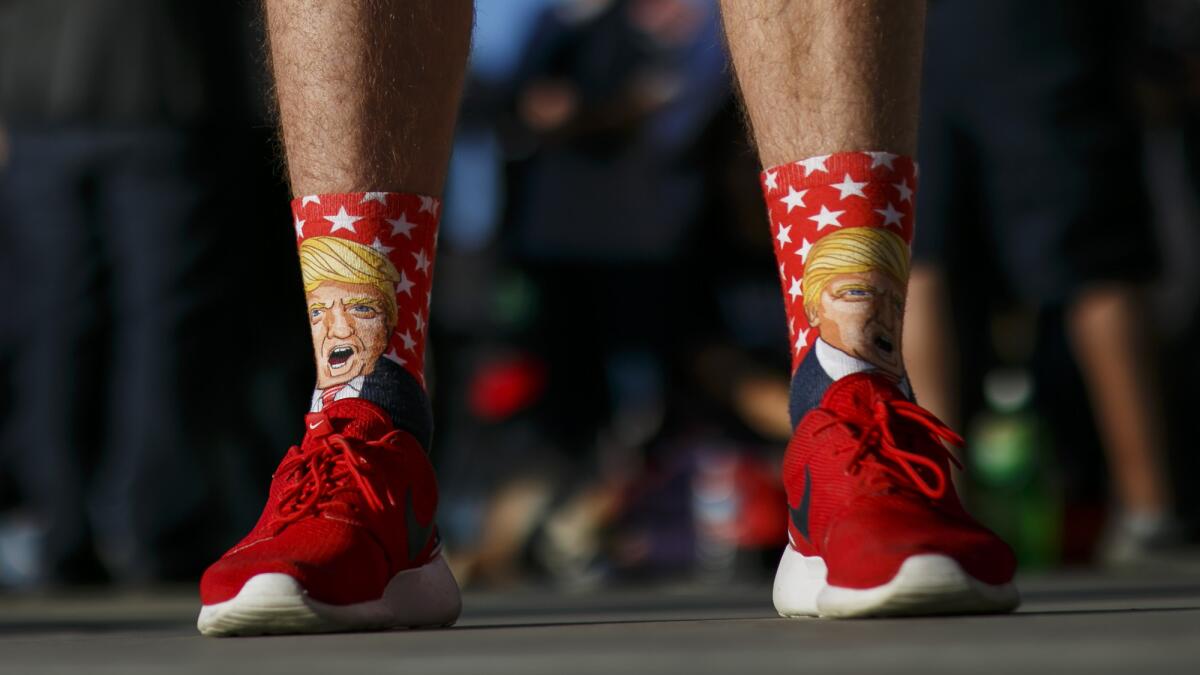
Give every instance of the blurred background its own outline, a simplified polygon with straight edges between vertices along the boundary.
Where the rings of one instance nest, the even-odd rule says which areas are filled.
[[[788,438],[786,326],[753,155],[736,105],[714,0],[479,0],[473,56],[445,198],[429,373],[438,431],[433,452],[443,492],[439,522],[453,568],[468,587],[545,583],[574,588],[642,581],[768,579],[787,536],[778,465]],[[256,521],[275,464],[300,434],[314,376],[256,3],[170,0],[0,0],[0,288],[9,310],[0,314],[0,588],[14,590],[102,584],[141,585],[192,580]],[[1093,564],[1135,569],[1198,564],[1192,547],[1200,518],[1193,399],[1200,366],[1200,0],[1103,4],[1063,0],[932,0],[927,35],[919,222],[904,346],[917,397],[969,437],[960,487],[975,513],[1014,544],[1024,569]]]

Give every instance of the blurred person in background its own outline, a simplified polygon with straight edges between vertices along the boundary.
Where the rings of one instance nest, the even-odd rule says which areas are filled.
[[[433,302],[431,330],[438,346],[431,356],[433,385],[442,392],[433,402],[440,440],[432,452],[445,488],[441,525],[456,576],[467,581],[512,579],[515,564],[544,505],[544,471],[558,468],[546,460],[536,436],[537,428],[519,415],[544,392],[541,363],[513,350],[511,337],[525,329],[535,310],[528,283],[507,262],[505,221],[511,198],[508,173],[510,157],[529,153],[524,143],[513,143],[516,127],[511,104],[518,65],[541,15],[562,0],[480,0],[477,5],[468,71],[447,180],[438,259],[441,283]],[[483,443],[492,449],[484,458],[476,451]]]
[[[198,556],[207,556],[236,529],[246,528],[264,487],[246,477],[263,473],[275,459],[261,450],[281,441],[305,403],[299,382],[312,376],[305,339],[291,331],[262,330],[263,326],[304,326],[292,308],[299,282],[284,234],[258,224],[280,220],[272,172],[266,94],[256,53],[255,4],[151,0],[12,0],[0,3],[0,126],[6,141],[0,168],[0,223],[10,309],[2,322],[5,393],[2,469],[16,486],[0,537],[5,583],[19,585],[94,582],[108,578],[127,583],[196,578]]]
[[[547,572],[560,583],[591,582],[632,574],[695,571],[687,481],[698,445],[729,444],[733,436],[758,441],[727,413],[740,382],[769,382],[775,401],[786,400],[786,379],[752,371],[741,349],[744,335],[778,361],[778,298],[761,257],[766,251],[752,161],[729,91],[714,2],[660,2],[477,3],[477,22],[455,147],[449,170],[439,261],[442,281],[434,301],[440,435],[434,457],[447,490],[443,527],[451,564],[460,583],[513,582],[521,572]],[[692,276],[705,279],[670,313],[656,295],[611,292],[613,282],[652,288]],[[719,297],[739,295],[740,316],[725,326],[715,317]],[[579,208],[605,186],[629,196],[622,202]],[[731,256],[727,244],[743,231],[753,234],[753,243]],[[770,409],[782,431],[783,441],[790,435],[785,406]],[[781,541],[782,518],[772,509],[771,548]],[[598,358],[580,365],[575,356],[582,340]],[[502,204],[495,196],[500,172],[509,187]],[[732,282],[729,272],[747,266],[751,278]],[[634,547],[616,543],[632,536],[654,545]],[[641,552],[613,564],[614,549]],[[722,358],[698,358],[709,342]],[[579,224],[566,232],[557,226],[563,217]],[[731,208],[744,192],[751,209]],[[705,370],[703,389],[694,381],[697,370]],[[676,195],[660,204],[646,195]],[[476,450],[485,442],[491,450],[484,458]],[[669,481],[659,474],[680,471]]]
[[[695,316],[703,314],[703,295],[679,289],[688,242],[702,219],[713,172],[700,158],[705,133],[728,102],[729,91],[716,2],[689,0],[622,0],[563,3],[541,14],[516,71],[511,105],[517,143],[525,144],[530,155],[510,166],[510,228],[505,237],[512,261],[527,275],[537,298],[538,318],[520,343],[546,370],[545,392],[533,415],[568,476],[603,468],[598,479],[551,480],[547,500],[561,513],[588,511],[564,528],[551,519],[547,533],[594,531],[613,496],[613,476],[630,471],[639,449],[661,431],[682,356],[693,350]],[[595,194],[622,194],[620,200],[595,200]],[[576,358],[581,349],[595,356],[585,362]],[[577,502],[592,502],[596,508],[581,509]]]
[[[1191,436],[1193,383],[1200,374],[1200,362],[1194,347],[1200,339],[1200,139],[1200,4],[1192,0],[1166,0],[1146,4],[1146,54],[1140,65],[1140,90],[1147,120],[1147,178],[1162,237],[1163,274],[1152,298],[1157,320],[1164,332],[1162,363],[1171,365],[1163,373],[1168,394],[1166,398],[1173,439],[1185,439]],[[1177,442],[1171,445],[1170,465],[1178,510],[1194,529],[1200,522],[1200,493],[1191,488],[1192,478],[1200,472],[1200,457],[1187,443]]]
[[[382,356],[401,366],[387,396],[397,407],[369,394],[336,400],[307,416],[305,438],[284,455],[259,524],[206,571],[201,581],[200,632],[214,636],[452,624],[462,610],[458,587],[443,557],[434,519],[439,495],[430,462],[429,405],[423,362],[440,204],[466,65],[473,8],[470,2],[268,0],[266,4],[276,88],[292,190],[293,228],[300,247],[313,237],[336,237],[374,248],[413,283],[395,285],[399,319]],[[952,458],[944,444],[962,440],[898,389],[900,379],[834,348],[826,366],[838,375],[828,386],[793,376],[792,394],[820,389],[819,406],[801,413],[784,462],[790,538],[777,573],[773,602],[783,616],[853,616],[1010,611],[1018,604],[1012,550],[964,511],[949,480]],[[912,241],[917,117],[924,3],[724,1],[723,22],[763,171],[760,177],[784,291],[794,371],[817,339],[801,302],[807,253],[826,234],[857,228],[877,228],[908,243]],[[858,303],[856,331],[885,313],[895,298],[870,284],[828,285],[846,303]],[[873,275],[887,264],[872,249],[850,274]],[[596,358],[585,342],[578,342],[575,364]],[[588,194],[596,209],[625,195]],[[560,93],[551,97],[560,120],[570,101]],[[661,6],[648,10],[649,26],[666,15]],[[657,289],[617,287],[615,293],[638,294]],[[888,334],[894,351],[901,335]]]
[[[1102,555],[1109,562],[1132,562],[1182,542],[1185,533],[1176,515],[1165,465],[1167,438],[1157,359],[1159,335],[1146,285],[1157,272],[1159,259],[1145,184],[1133,79],[1139,17],[1136,6],[1103,6],[1069,0],[1047,3],[1012,0],[984,3],[945,0],[929,5],[921,132],[921,226],[915,241],[905,351],[917,399],[956,426],[961,417],[958,353],[976,356],[989,350],[986,331],[968,329],[958,345],[952,315],[977,326],[997,300],[997,278],[1019,300],[1039,308],[1063,307],[1067,335],[1083,376],[1108,459],[1114,506]]]

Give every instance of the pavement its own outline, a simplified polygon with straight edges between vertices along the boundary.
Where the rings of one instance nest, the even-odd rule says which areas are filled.
[[[464,615],[457,627],[442,630],[228,639],[202,638],[194,629],[197,601],[191,588],[135,592],[56,595],[0,595],[0,673],[289,673],[465,673],[469,674],[614,673],[874,673],[989,672],[1023,675],[1030,673],[1200,673],[1200,574],[1109,575],[1076,572],[1021,577],[1023,606],[1012,615],[845,621],[777,618],[771,607],[769,585],[665,585],[570,593],[541,589],[466,593]]]

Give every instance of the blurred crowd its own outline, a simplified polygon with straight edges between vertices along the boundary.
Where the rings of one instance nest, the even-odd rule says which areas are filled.
[[[497,585],[542,580],[573,586],[662,578],[720,581],[769,574],[786,539],[778,463],[789,436],[785,316],[752,151],[739,111],[715,0],[479,0],[469,76],[445,196],[429,360],[437,430],[433,453],[443,497],[438,521],[455,574],[469,585]],[[10,305],[0,325],[0,588],[189,581],[253,524],[277,459],[300,437],[313,375],[257,3],[169,0],[0,0],[0,285]],[[1200,64],[1200,1],[1183,0],[1098,6],[1076,0],[931,0],[927,37],[920,206],[904,349],[917,397],[969,437],[962,488],[977,515],[1012,542],[1026,568],[1070,564],[1151,565],[1186,559],[1200,520],[1190,398],[1200,372]]]

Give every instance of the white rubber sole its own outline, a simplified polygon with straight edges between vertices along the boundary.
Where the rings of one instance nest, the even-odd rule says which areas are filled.
[[[784,617],[813,617],[853,618],[860,617],[951,614],[995,613],[1012,611],[1019,605],[1019,594],[1014,584],[990,585],[970,576],[950,557],[933,554],[916,555],[906,559],[893,579],[886,584],[868,589],[856,589],[827,585],[826,580],[826,565],[820,557],[805,557],[787,545],[774,580],[773,599],[777,612]]]
[[[311,599],[295,578],[280,573],[260,574],[249,579],[235,597],[227,601],[202,607],[197,623],[200,633],[209,636],[222,636],[307,633],[452,626],[461,613],[461,599],[458,585],[441,555],[422,567],[399,572],[390,581],[379,599],[350,605],[331,605]]]

